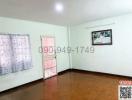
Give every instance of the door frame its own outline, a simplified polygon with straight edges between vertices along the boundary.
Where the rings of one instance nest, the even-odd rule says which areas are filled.
[[[55,76],[58,75],[57,66],[57,58],[56,49],[55,49],[54,54],[55,52],[54,56],[55,54],[56,64],[56,75],[46,78],[45,77],[45,68],[44,63],[45,57],[43,51],[43,44],[42,39],[45,37],[54,38],[55,42],[54,40],[54,48],[57,48],[56,47],[56,37],[51,35],[42,35],[40,36],[41,40],[41,47],[42,53],[41,51],[42,59],[42,65],[43,75],[43,79],[47,79]]]

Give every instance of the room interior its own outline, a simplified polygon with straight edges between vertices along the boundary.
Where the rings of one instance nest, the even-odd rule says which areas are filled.
[[[77,0],[12,0],[5,0],[0,2],[0,35],[5,35],[10,34],[10,38],[12,38],[12,35],[23,35],[28,34],[31,48],[32,67],[29,69],[16,72],[11,72],[7,74],[1,75],[2,71],[0,69],[0,100],[23,100],[21,99],[29,100],[33,95],[38,94],[31,100],[54,100],[74,100],[107,100],[118,100],[118,89],[119,81],[124,80],[131,80],[132,74],[131,62],[132,56],[131,38],[132,34],[132,2],[129,0],[122,1],[118,0]],[[55,58],[54,56],[56,67],[56,74],[51,77],[45,78],[45,74],[44,63],[45,59],[46,59],[41,50],[43,49],[43,37],[48,39],[48,37],[54,37],[54,46],[58,52],[54,51]],[[94,39],[93,34],[104,32],[103,34],[109,30],[111,30],[111,39],[110,44],[98,44],[93,45]],[[82,93],[78,90],[70,88],[73,87],[82,90]],[[85,91],[85,85],[89,89]],[[65,93],[65,92],[69,94],[61,93],[61,89]],[[104,90],[99,86],[106,87]],[[97,90],[98,96],[93,89]],[[105,91],[104,95],[99,93]],[[94,82],[96,84],[94,88],[93,86]],[[83,83],[83,86],[79,85]],[[75,93],[76,90],[79,93]],[[92,91],[89,94],[88,91]],[[60,48],[62,50],[59,52]],[[2,69],[2,64],[0,67]],[[63,89],[59,88],[62,87]]]

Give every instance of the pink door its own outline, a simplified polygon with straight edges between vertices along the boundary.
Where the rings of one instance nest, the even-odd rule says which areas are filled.
[[[42,48],[43,62],[44,76],[45,79],[56,75],[57,74],[56,59],[56,55],[54,47],[55,49],[55,38],[54,37],[44,36],[46,37],[42,37]]]

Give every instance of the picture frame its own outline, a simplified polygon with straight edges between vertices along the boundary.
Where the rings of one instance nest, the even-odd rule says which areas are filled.
[[[92,45],[112,45],[112,29],[106,29],[108,30],[104,30],[94,31],[92,33]]]

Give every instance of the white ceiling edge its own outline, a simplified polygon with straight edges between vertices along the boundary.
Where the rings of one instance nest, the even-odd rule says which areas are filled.
[[[31,21],[44,23],[62,26],[73,25],[75,25],[93,21],[112,17],[119,16],[130,13],[132,13],[132,1],[130,0],[1,0],[0,3],[0,16],[5,17],[18,19]],[[56,3],[57,3],[60,2],[63,6],[63,10],[61,13],[56,11],[54,7]]]

